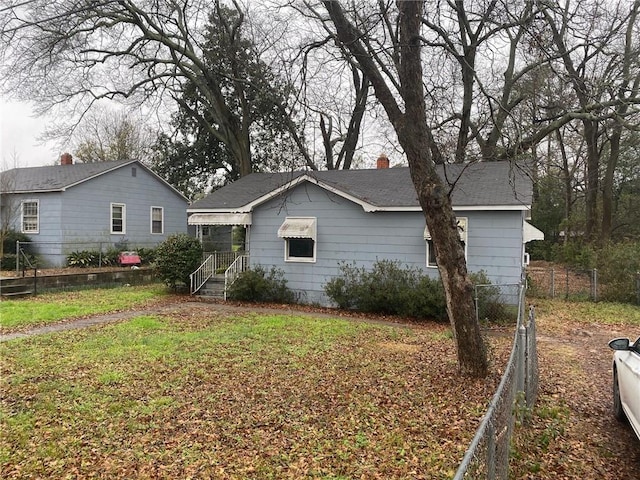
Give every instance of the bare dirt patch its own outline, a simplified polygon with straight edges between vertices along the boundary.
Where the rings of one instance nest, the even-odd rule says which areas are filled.
[[[621,335],[636,339],[640,334],[636,327],[594,324],[582,324],[570,321],[559,323],[553,312],[538,312],[538,345],[540,372],[540,387],[538,399],[529,427],[517,430],[515,446],[516,457],[511,465],[512,478],[523,479],[637,479],[640,462],[640,443],[630,427],[617,421],[612,414],[611,377],[612,352],[607,345],[608,341]]]

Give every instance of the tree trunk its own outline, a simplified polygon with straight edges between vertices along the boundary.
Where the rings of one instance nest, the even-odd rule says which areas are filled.
[[[433,241],[437,262],[445,293],[448,314],[456,340],[459,370],[464,375],[478,377],[486,376],[488,369],[487,355],[475,314],[471,283],[468,277],[463,245],[459,237],[456,220],[446,188],[436,170],[434,161],[442,158],[426,122],[426,108],[424,98],[420,31],[424,5],[422,1],[398,1],[400,61],[398,69],[399,89],[405,110],[401,110],[383,75],[364,45],[362,38],[366,36],[347,20],[339,2],[325,0],[324,5],[336,29],[338,40],[370,80],[377,98],[385,110],[395,130],[407,157],[413,182]]]
[[[600,242],[603,244],[610,240],[613,222],[613,194],[614,174],[616,170],[620,152],[620,144],[622,133],[622,126],[619,122],[614,125],[610,141],[609,157],[607,162],[605,174],[602,187],[602,221],[600,235]]]
[[[590,120],[583,120],[585,139],[587,146],[586,185],[585,194],[586,212],[585,239],[590,242],[596,235],[598,214],[597,205],[597,200],[599,185],[599,154],[597,144],[598,128],[596,123]]]

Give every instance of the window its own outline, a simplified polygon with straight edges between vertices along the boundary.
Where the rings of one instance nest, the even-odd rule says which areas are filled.
[[[424,232],[424,237],[426,241],[426,257],[427,259],[426,266],[434,268],[438,266],[437,265],[435,251],[431,237],[430,233],[426,226]],[[467,230],[468,230],[466,217],[458,217],[457,220],[457,226],[461,241],[464,245],[465,253],[465,259],[467,254]]]
[[[30,200],[28,201],[23,201],[21,205],[22,215],[22,233],[39,233],[39,200]]]
[[[126,205],[122,204],[111,203],[111,234],[122,234],[126,233]]]
[[[151,234],[163,234],[163,207],[151,207]]]
[[[287,217],[278,230],[278,237],[285,239],[285,261],[298,262],[315,262],[316,254],[316,217]]]

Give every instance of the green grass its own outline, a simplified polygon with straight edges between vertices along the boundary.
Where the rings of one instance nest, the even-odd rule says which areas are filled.
[[[146,286],[120,287],[107,289],[96,289],[71,292],[48,293],[32,297],[16,300],[5,300],[0,303],[0,328],[11,329],[29,326],[37,326],[55,322],[66,319],[106,313],[141,306],[162,298],[168,294],[163,285],[148,285]]]
[[[441,336],[434,342],[432,329],[392,327],[344,320],[276,315],[221,316],[213,311],[209,315],[143,316],[121,323],[77,331],[44,335],[0,344],[0,431],[0,478],[93,478],[370,478],[376,475],[391,479],[411,478],[414,471],[429,472],[429,478],[449,478],[472,436],[477,406],[485,403],[496,379],[488,380],[489,388],[473,382],[458,390],[471,405],[448,405],[440,392],[456,379],[454,341]],[[456,417],[453,431],[448,417]],[[442,416],[443,405],[452,410]]]
[[[588,324],[589,323],[600,323],[610,325],[631,325],[640,326],[640,307],[632,305],[619,303],[600,302],[596,303],[587,301],[585,302],[574,302],[557,299],[552,300],[548,299],[534,299],[533,302],[540,313],[561,312],[563,316],[572,318],[576,322]]]

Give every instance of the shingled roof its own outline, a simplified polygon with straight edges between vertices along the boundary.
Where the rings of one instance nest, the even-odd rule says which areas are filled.
[[[65,191],[69,188],[123,167],[133,164],[148,171],[184,198],[184,196],[151,170],[138,161],[134,160],[124,160],[120,161],[87,163],[20,168],[11,169],[1,174],[6,175],[9,180],[2,183],[2,193],[34,193],[57,192]]]
[[[206,197],[194,203],[188,208],[188,212],[214,211],[219,212],[250,212],[254,206],[285,192],[302,182],[307,181],[361,204],[367,211],[388,210],[420,209],[417,195],[407,166],[386,169],[340,170],[313,172],[264,173],[251,174],[215,191]],[[438,165],[439,174],[446,184],[453,184],[452,201],[454,208],[475,207],[529,209],[532,201],[532,182],[520,169],[507,162]]]

